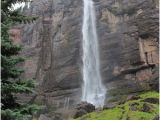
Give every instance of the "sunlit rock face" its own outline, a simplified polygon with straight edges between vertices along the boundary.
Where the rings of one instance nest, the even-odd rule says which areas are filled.
[[[25,15],[39,16],[38,20],[30,24],[18,26],[18,29],[21,28],[21,44],[25,47],[21,54],[28,58],[24,63],[25,72],[22,76],[29,78],[34,78],[39,82],[37,101],[44,103],[50,107],[55,108],[67,108],[81,101],[82,91],[82,83],[83,83],[81,67],[82,67],[82,33],[83,11],[83,0],[34,0],[31,4],[30,9],[24,10]],[[157,1],[145,0],[94,0],[95,4],[95,11],[97,22],[96,26],[99,43],[100,69],[103,85],[107,88],[106,103],[116,102],[124,98],[132,93],[141,92],[139,91],[147,90],[152,88],[150,80],[154,80],[156,84],[157,74],[156,66],[158,65],[157,58],[158,49],[156,47],[152,48],[145,47],[149,44],[157,45],[158,37],[158,10]],[[151,58],[151,52],[154,48],[154,52]],[[154,60],[152,61],[153,56]],[[145,42],[150,41],[152,42]]]

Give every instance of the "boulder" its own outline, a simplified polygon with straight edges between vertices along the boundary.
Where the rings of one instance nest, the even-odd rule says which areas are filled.
[[[137,111],[138,110],[137,105],[138,107],[139,103],[132,103],[129,105],[129,109],[132,111]]]
[[[86,110],[82,109],[78,110],[77,110],[74,116],[74,118],[77,118],[82,116],[86,114],[87,114]]]
[[[141,111],[146,112],[150,112],[151,109],[148,104],[144,103],[143,106],[143,110]]]
[[[159,104],[159,99],[157,98],[147,98],[142,101],[150,103],[155,104]]]
[[[89,103],[86,102],[82,102],[76,106],[75,109],[76,111],[74,115],[74,118],[77,118],[82,116],[88,113],[95,111],[95,106]]]

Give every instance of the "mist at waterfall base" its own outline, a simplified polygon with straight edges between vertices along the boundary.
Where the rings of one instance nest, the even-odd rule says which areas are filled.
[[[100,68],[99,55],[98,42],[98,38],[96,28],[96,17],[95,13],[94,2],[91,0],[83,0],[84,4],[84,9],[83,24],[82,28],[83,40],[83,45],[82,43],[83,49],[83,67],[82,71],[83,75],[83,79],[82,96],[82,101],[85,101],[94,105],[96,106],[94,107],[103,107],[104,105],[106,90],[104,86],[102,84],[102,79],[100,73]]]

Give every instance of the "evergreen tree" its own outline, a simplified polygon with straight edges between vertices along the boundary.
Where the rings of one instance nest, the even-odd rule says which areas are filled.
[[[15,45],[12,41],[9,36],[9,29],[17,22],[25,22],[23,23],[29,22],[36,19],[35,17],[30,17],[22,15],[18,12],[18,10],[11,11],[10,9],[11,5],[16,3],[17,2],[22,2],[25,0],[2,0],[1,5],[1,19],[2,17],[1,24],[1,110],[2,108],[1,114],[2,120],[27,120],[32,116],[35,111],[39,110],[40,107],[36,105],[27,103],[29,104],[22,105],[17,102],[16,95],[18,93],[30,93],[34,92],[35,86],[35,84],[33,80],[22,80],[21,81],[20,76],[23,71],[23,70],[17,67],[17,64],[24,61],[24,59],[18,55],[21,49],[22,49],[21,46]]]

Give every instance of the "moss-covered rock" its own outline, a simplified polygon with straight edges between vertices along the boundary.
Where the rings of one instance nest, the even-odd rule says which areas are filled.
[[[131,99],[122,104],[118,105],[115,107],[111,109],[107,109],[102,111],[89,113],[90,114],[85,115],[85,118],[84,116],[76,119],[74,120],[153,120],[158,116],[159,110],[159,103],[155,102],[157,103],[146,102],[145,100],[150,98],[154,99],[158,99],[159,97],[159,93],[157,92],[148,92],[141,94],[135,97],[138,99]]]

